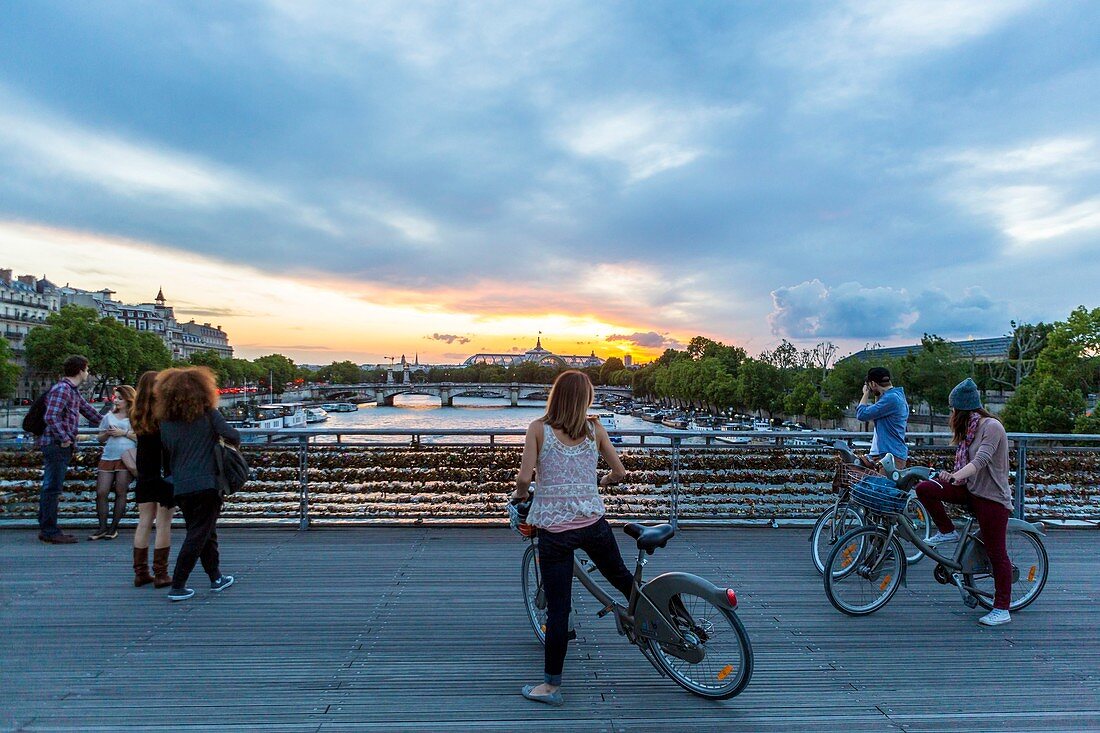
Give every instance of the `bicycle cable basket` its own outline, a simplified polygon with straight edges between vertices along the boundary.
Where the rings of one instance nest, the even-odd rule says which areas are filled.
[[[908,498],[908,493],[897,488],[894,482],[884,476],[869,475],[856,482],[851,488],[851,497],[854,502],[871,511],[883,514],[903,514]]]
[[[833,488],[835,493],[842,493],[851,489],[853,485],[857,483],[865,477],[881,475],[873,469],[861,465],[857,465],[846,463],[840,463],[837,467],[833,480]]]

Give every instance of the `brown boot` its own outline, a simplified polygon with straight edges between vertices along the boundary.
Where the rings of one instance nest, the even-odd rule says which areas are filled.
[[[155,578],[149,573],[148,556],[148,548],[138,548],[136,546],[133,550],[133,566],[135,574],[134,583],[135,587],[140,587],[153,582]]]
[[[154,588],[161,588],[172,585],[172,579],[168,572],[168,564],[170,548],[155,548],[153,556]]]

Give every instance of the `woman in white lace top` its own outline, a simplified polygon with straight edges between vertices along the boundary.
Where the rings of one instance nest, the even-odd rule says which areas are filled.
[[[632,576],[625,565],[610,526],[604,517],[605,509],[598,488],[623,481],[626,472],[605,430],[596,418],[586,414],[594,399],[594,389],[587,375],[571,369],[559,375],[550,392],[546,414],[529,426],[513,501],[523,501],[529,496],[531,484],[537,474],[537,489],[526,521],[538,528],[539,565],[547,602],[544,684],[524,686],[523,693],[528,699],[560,706],[563,701],[560,688],[568,641],[568,625],[575,549],[583,550],[607,579],[627,597],[631,591]],[[612,470],[597,482],[597,462],[601,455]]]

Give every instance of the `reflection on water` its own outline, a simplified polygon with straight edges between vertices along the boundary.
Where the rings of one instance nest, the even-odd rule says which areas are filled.
[[[404,395],[397,398],[395,407],[377,406],[372,403],[362,404],[356,413],[330,413],[330,419],[322,424],[314,424],[309,427],[332,429],[355,428],[408,430],[423,429],[475,429],[484,430],[507,429],[526,429],[531,422],[545,414],[545,401],[521,400],[519,407],[511,407],[505,399],[462,397],[455,398],[455,407],[442,407],[438,398],[424,395]],[[618,429],[653,429],[654,425],[629,415],[617,415]],[[487,442],[485,436],[464,439],[460,436],[425,436],[422,442]],[[496,441],[522,443],[522,436],[500,436]],[[378,441],[378,437],[370,436],[371,443]],[[344,438],[345,443],[353,438]]]

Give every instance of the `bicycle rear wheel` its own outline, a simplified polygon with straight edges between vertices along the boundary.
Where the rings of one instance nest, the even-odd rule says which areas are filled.
[[[547,615],[545,593],[542,586],[538,564],[537,549],[532,542],[527,548],[523,557],[521,578],[524,601],[528,617],[536,636],[540,643],[545,644],[546,621]]]
[[[862,517],[849,503],[841,503],[830,508],[820,516],[814,526],[811,536],[811,553],[814,564],[820,574],[824,571],[825,562],[832,548],[841,537],[853,529],[862,525]]]
[[[1040,537],[1027,532],[1010,529],[1006,536],[1006,547],[1012,567],[1012,586],[1009,611],[1018,611],[1030,605],[1038,596],[1044,588],[1049,569],[1047,553]],[[964,583],[979,589],[984,593],[970,593],[984,609],[992,609],[994,604],[995,585],[991,570],[983,573],[964,574]]]
[[[673,595],[673,608],[662,609],[675,624],[686,640],[697,641],[703,652],[702,660],[694,663],[677,656],[675,647],[650,639],[646,640],[649,653],[664,672],[681,687],[698,696],[710,699],[727,699],[740,693],[750,681],[753,669],[753,653],[747,633],[736,614],[731,610],[717,606],[707,599],[688,593]]]
[[[853,530],[840,539],[828,558],[823,576],[826,595],[834,607],[847,615],[858,616],[870,614],[885,605],[899,588],[904,576],[906,565],[904,552],[896,536],[888,539],[889,533],[880,527],[868,526]]]

